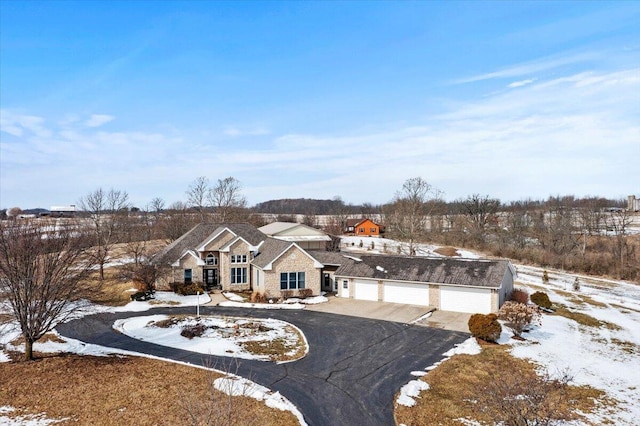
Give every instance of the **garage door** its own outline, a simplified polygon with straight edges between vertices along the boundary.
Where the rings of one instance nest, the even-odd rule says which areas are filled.
[[[384,295],[383,299],[385,302],[409,304],[425,306],[429,306],[429,286],[427,285],[391,282],[384,282]]]
[[[356,280],[354,283],[355,291],[354,298],[361,300],[365,300],[378,301],[378,285],[377,281],[360,280]]]
[[[440,286],[440,309],[448,311],[471,313],[480,313],[487,314],[491,312],[491,289],[486,289],[459,287]]]

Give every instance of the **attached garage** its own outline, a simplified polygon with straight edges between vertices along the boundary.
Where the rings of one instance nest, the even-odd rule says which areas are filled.
[[[491,288],[485,288],[461,287],[449,286],[440,286],[440,309],[447,311],[471,313],[478,313],[487,314],[492,312],[491,293]]]
[[[356,279],[354,282],[354,290],[355,288],[354,297],[355,299],[364,300],[374,301],[378,301],[378,284],[377,280],[370,280]]]
[[[399,282],[384,282],[383,301],[387,302],[427,306],[429,305],[429,284],[422,284]]]

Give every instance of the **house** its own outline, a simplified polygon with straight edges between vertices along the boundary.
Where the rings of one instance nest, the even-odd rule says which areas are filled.
[[[384,233],[384,227],[374,222],[371,219],[365,218],[363,219],[347,219],[345,226],[345,233],[350,235],[363,236],[379,236]]]
[[[496,312],[508,298],[513,290],[513,284],[516,273],[510,262],[505,260],[488,260],[449,258],[432,258],[401,256],[361,255],[358,261],[345,262],[334,273],[338,296],[357,299],[429,306],[448,311],[474,313],[485,313]]]
[[[200,223],[156,255],[154,259],[156,263],[170,266],[170,272],[157,283],[158,288],[169,288],[172,283],[197,283],[207,289],[242,290],[250,290],[250,262],[258,251],[258,247],[267,237],[250,224],[216,224]]]
[[[304,244],[314,240],[294,240],[298,231],[304,234],[310,231],[291,228],[290,235],[279,238],[269,236],[249,224],[199,224],[161,251],[153,260],[168,267],[168,271],[157,283],[158,289],[169,288],[175,283],[196,283],[208,289],[221,289],[227,291],[255,290],[269,298],[316,295],[323,291],[336,292],[337,296],[356,299],[430,306],[443,310],[476,313],[496,312],[513,290],[515,271],[510,262],[503,260],[475,260],[377,255],[357,255],[304,248]],[[265,229],[277,236],[277,231]]]
[[[275,222],[259,228],[259,231],[266,235],[280,240],[294,242],[300,247],[306,249],[324,250],[328,242],[331,242],[331,237],[319,230],[303,224],[286,222]]]

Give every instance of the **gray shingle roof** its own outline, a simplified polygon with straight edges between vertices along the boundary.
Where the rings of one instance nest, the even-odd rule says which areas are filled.
[[[499,288],[510,262],[504,260],[474,260],[447,258],[433,258],[397,256],[361,255],[362,262],[345,263],[334,273],[339,276],[432,283],[495,288]]]
[[[274,260],[284,251],[290,246],[294,243],[276,239],[274,238],[268,237],[260,247],[258,255],[253,259],[252,264],[261,268],[263,268]]]
[[[354,254],[346,253],[334,252],[319,250],[306,250],[311,256],[319,262],[325,265],[341,265],[354,262],[353,258],[359,256]]]
[[[174,262],[180,258],[186,250],[195,249],[198,247],[214,234],[221,231],[222,229],[227,228],[237,235],[243,238],[250,244],[256,246],[267,237],[251,224],[241,223],[224,224],[216,223],[200,223],[165,248],[154,257],[154,261],[164,264],[169,264]]]
[[[175,262],[186,251],[196,247],[205,239],[215,231],[220,226],[219,224],[201,223],[192,228],[192,229],[170,244],[166,247],[154,257],[154,261],[161,264],[169,264]]]

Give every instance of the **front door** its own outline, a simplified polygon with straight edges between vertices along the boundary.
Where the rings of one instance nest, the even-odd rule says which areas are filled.
[[[323,290],[328,292],[332,291],[332,282],[330,274],[326,273],[324,273],[323,288]]]
[[[204,272],[204,281],[207,288],[217,287],[218,285],[218,270],[216,269],[205,269]]]

